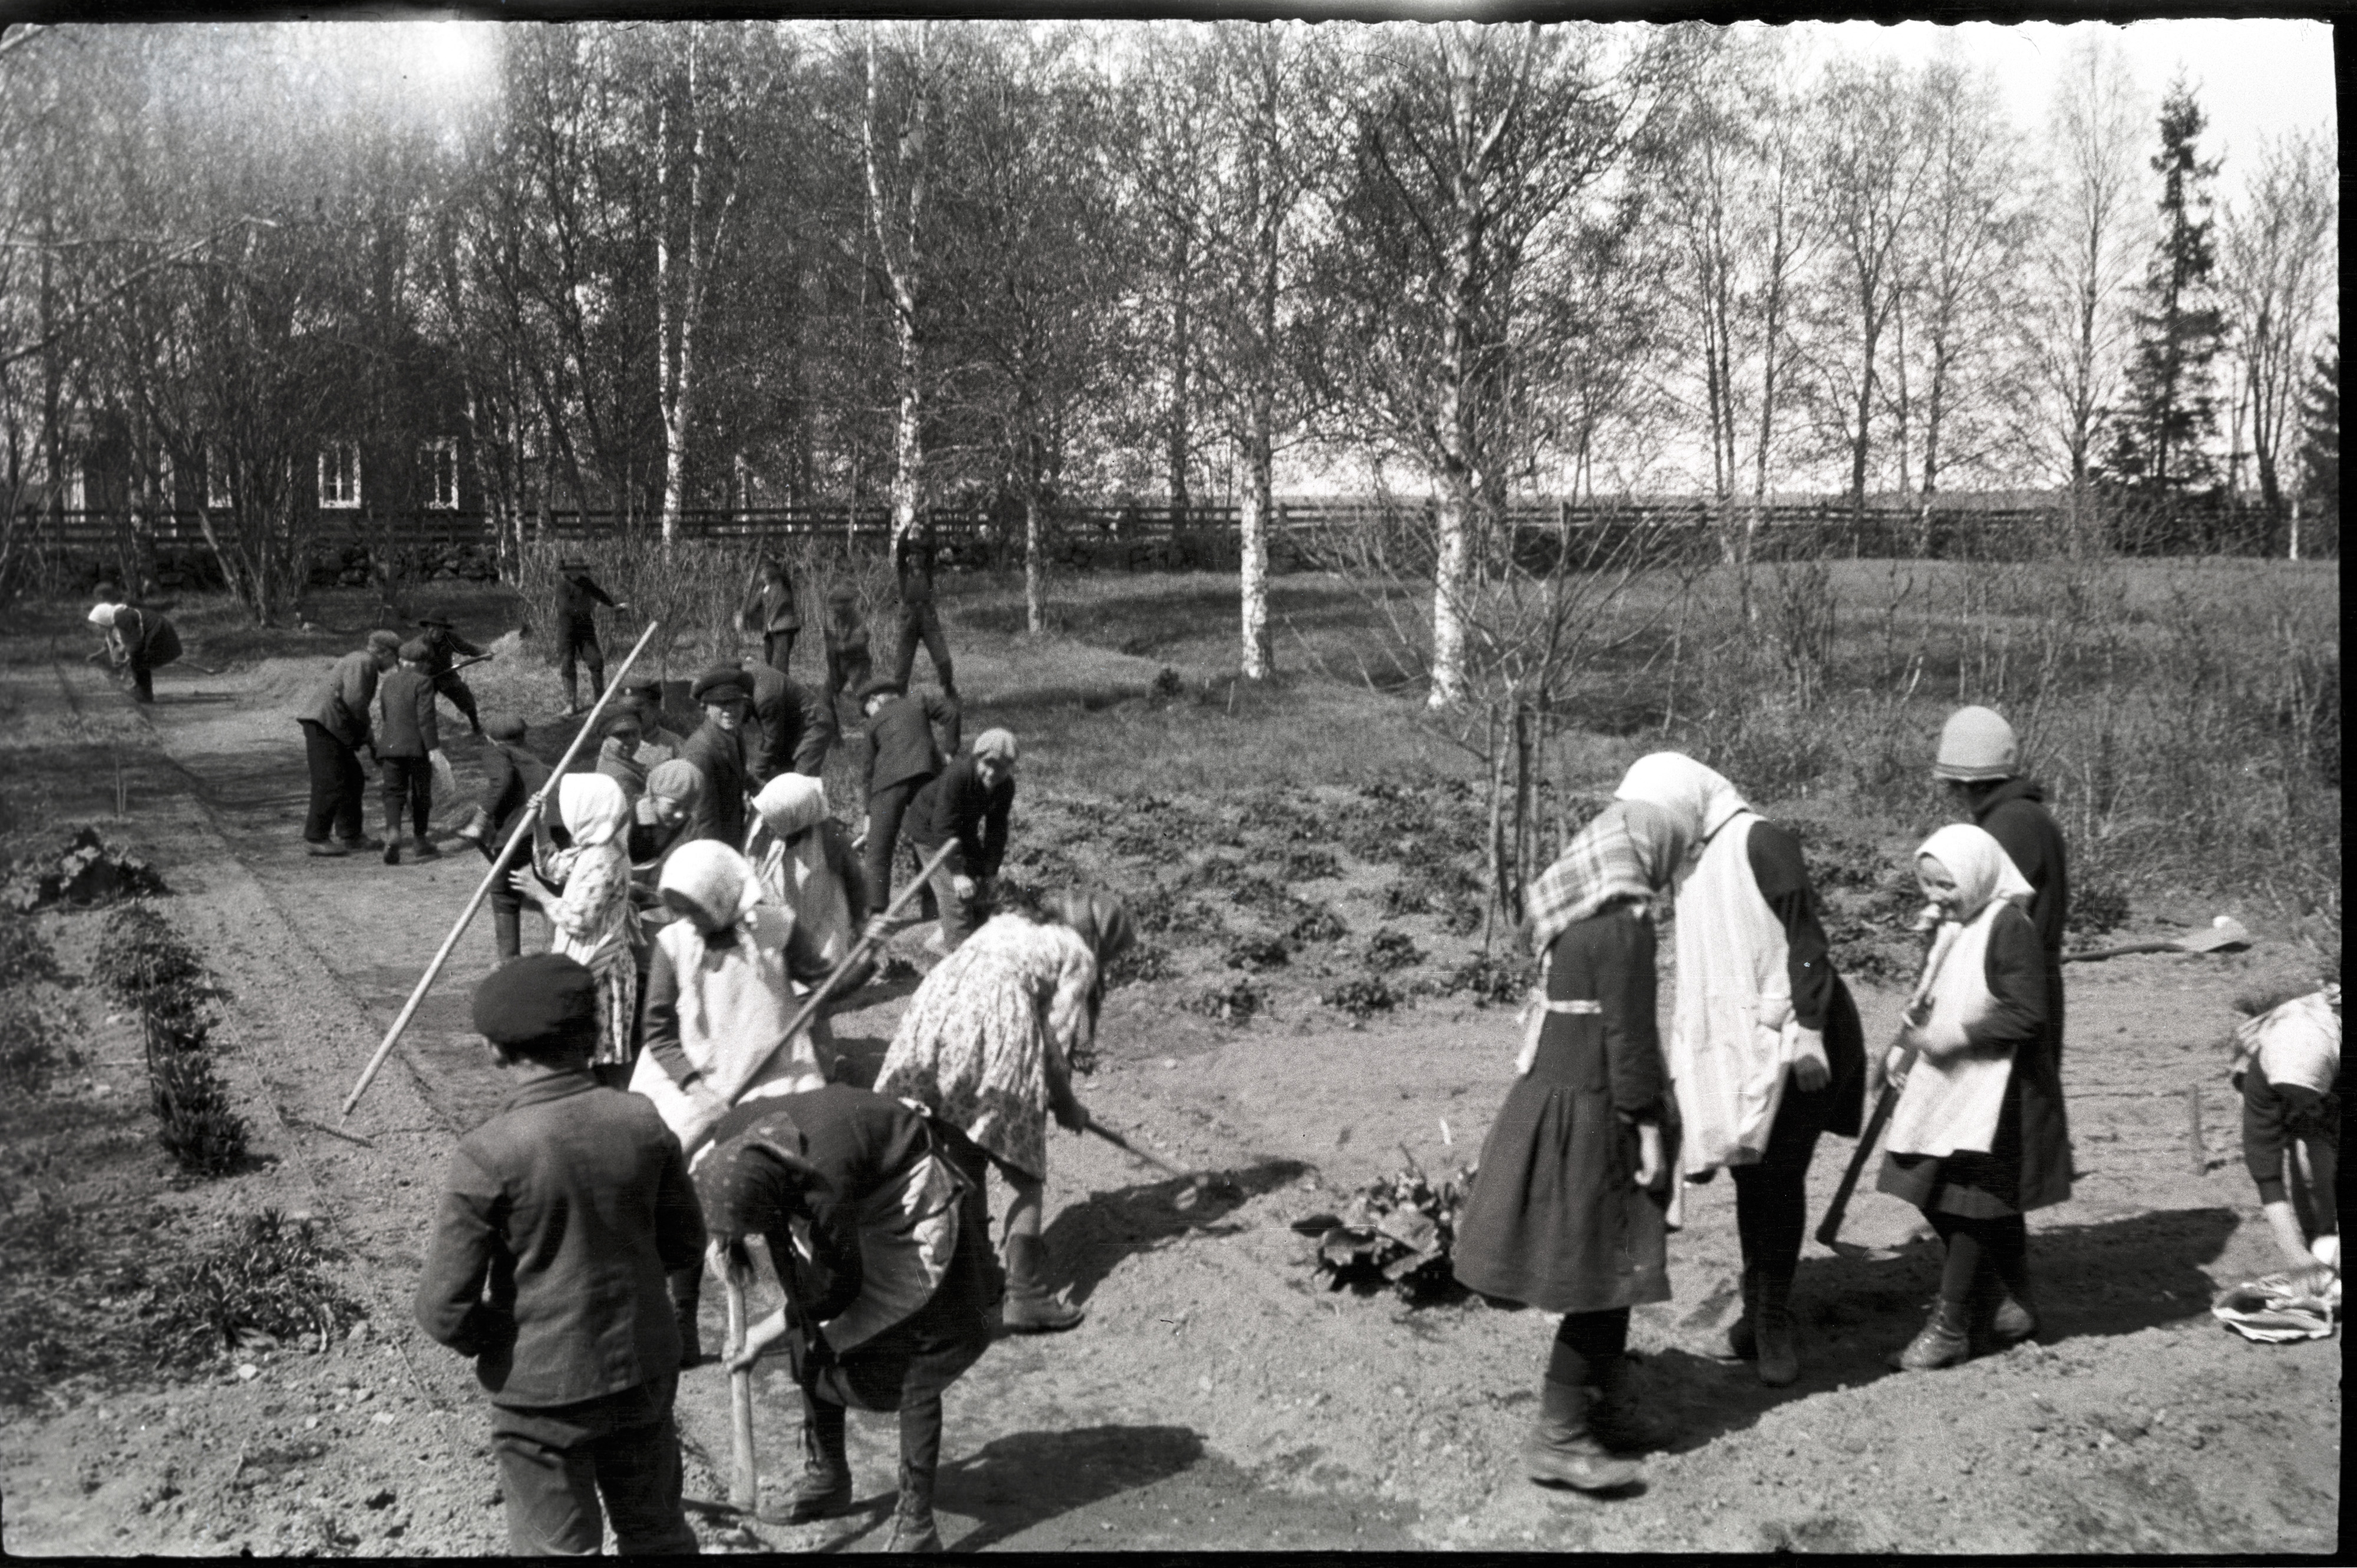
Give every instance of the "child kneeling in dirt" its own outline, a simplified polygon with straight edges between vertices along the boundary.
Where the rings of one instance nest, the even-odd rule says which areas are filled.
[[[2236,1058],[2230,1077],[2244,1100],[2243,1131],[2246,1167],[2255,1180],[2270,1232],[2291,1269],[2306,1269],[2321,1261],[2338,1268],[2338,1222],[2334,1195],[2340,1122],[2339,1078],[2341,1047],[2340,989],[2337,983],[2259,1010],[2235,1030]]]
[[[600,1087],[587,1069],[600,1024],[597,978],[579,961],[552,952],[521,958],[495,972],[475,989],[472,1016],[498,1064],[522,1079],[499,1113],[462,1140],[452,1159],[414,1311],[421,1326],[436,1339],[473,1359],[493,1406],[493,1432],[513,1554],[597,1553],[602,1541],[600,1501],[621,1553],[695,1552],[699,1546],[683,1514],[681,1453],[672,1411],[682,1351],[665,1273],[700,1262],[706,1234],[679,1143],[644,1099]]]

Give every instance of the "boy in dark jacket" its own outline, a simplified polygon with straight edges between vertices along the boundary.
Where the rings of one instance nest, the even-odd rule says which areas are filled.
[[[433,1338],[472,1359],[493,1405],[492,1438],[505,1496],[511,1552],[518,1555],[594,1553],[609,1522],[620,1553],[694,1553],[699,1547],[682,1509],[682,1459],[672,1412],[682,1349],[665,1282],[666,1271],[701,1265],[706,1235],[679,1143],[644,1098],[599,1087],[587,1067],[597,1030],[596,981],[587,968],[560,954],[535,954],[502,967],[475,988],[472,1016],[496,1063],[521,1080],[498,1114],[461,1140],[451,1162],[414,1306],[416,1321]]]
[[[915,654],[920,640],[930,656],[945,697],[954,703],[957,699],[952,660],[935,606],[933,576],[937,553],[929,523],[912,534],[894,536],[891,553],[901,607],[893,673],[904,690],[911,678]]]
[[[593,577],[588,562],[576,558],[563,561],[559,566],[557,632],[562,653],[560,673],[565,691],[568,714],[583,711],[578,699],[576,660],[588,666],[593,703],[603,694],[605,660],[596,630],[595,609],[599,603],[619,611],[628,607],[626,603],[613,599]]]
[[[551,775],[547,764],[526,747],[527,727],[522,718],[496,714],[485,727],[492,746],[482,755],[486,783],[479,804],[457,836],[476,845],[487,861],[495,860],[515,829],[532,796],[546,788]],[[502,962],[520,954],[522,897],[503,880],[490,894],[498,955]],[[554,826],[555,794],[551,791],[544,807]],[[530,849],[520,850],[516,862],[528,860]]]
[[[940,917],[939,950],[954,952],[988,912],[1006,843],[1015,782],[1017,743],[1010,731],[995,727],[977,737],[972,756],[959,757],[920,790],[908,810],[909,837],[920,863],[949,843],[958,846],[933,875],[933,892]]]
[[[484,734],[475,698],[465,680],[451,669],[457,657],[478,658],[487,650],[457,634],[448,618],[430,616],[417,622],[426,651],[425,668],[436,692],[448,700],[479,737]]]
[[[801,625],[795,591],[784,564],[772,558],[761,564],[759,582],[749,596],[741,618],[747,629],[763,638],[762,661],[780,673],[789,673],[791,656]]]
[[[749,787],[756,789],[781,773],[791,772],[820,778],[835,734],[831,703],[802,683],[766,663],[748,659],[741,663],[750,692],[750,717],[744,752]]]
[[[383,863],[392,866],[400,864],[404,802],[408,805],[419,860],[431,859],[439,854],[429,835],[433,779],[432,758],[440,749],[434,683],[425,667],[429,650],[422,640],[413,640],[399,648],[400,666],[381,679],[377,693],[379,717],[375,749],[382,768],[382,789],[386,822]]]
[[[941,770],[942,747],[937,746],[931,725],[941,724],[947,751],[953,754],[960,746],[962,718],[955,702],[928,693],[917,698],[906,694],[905,682],[887,676],[871,681],[859,694],[866,714],[865,778],[867,800],[866,869],[871,906],[880,910],[890,906],[891,861],[903,817],[919,790]]]

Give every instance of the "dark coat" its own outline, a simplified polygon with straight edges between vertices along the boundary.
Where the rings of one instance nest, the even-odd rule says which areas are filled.
[[[866,790],[870,795],[909,780],[931,778],[942,770],[942,751],[936,747],[931,724],[940,724],[947,749],[953,754],[962,743],[962,715],[956,704],[932,693],[890,698],[869,718],[866,729]]]
[[[427,673],[438,681],[448,674],[457,657],[475,658],[486,652],[483,648],[460,636],[451,628],[436,626],[423,628],[419,639],[425,644],[427,655],[424,664]]]
[[[559,617],[564,622],[587,623],[594,621],[595,606],[601,604],[614,608],[616,603],[604,589],[586,574],[560,574],[558,580]]]
[[[423,758],[440,746],[433,675],[404,665],[385,674],[378,686],[378,705],[382,717],[375,747],[381,757]]]
[[[1566,1314],[1603,1311],[1670,1299],[1665,1263],[1667,1183],[1651,1190],[1636,1187],[1640,1120],[1667,1123],[1673,1117],[1656,1021],[1655,938],[1650,920],[1624,905],[1572,925],[1557,937],[1552,950],[1548,994],[1554,1000],[1595,999],[1601,1014],[1548,1014],[1531,1072],[1516,1079],[1484,1143],[1473,1189],[1458,1222],[1455,1277],[1480,1294]],[[1674,1167],[1676,1140],[1665,1127],[1663,1159]]]
[[[940,1129],[901,1101],[845,1084],[740,1104],[719,1122],[712,1133],[716,1145],[741,1135],[767,1117],[783,1112],[804,1135],[803,1157],[829,1180],[830,1192],[803,1196],[801,1213],[808,1222],[811,1259],[804,1263],[783,1220],[769,1239],[771,1262],[787,1269],[796,1310],[789,1310],[787,1347],[799,1380],[838,1403],[871,1411],[894,1411],[911,1394],[940,1391],[974,1363],[990,1343],[996,1316],[990,1303],[988,1243],[979,1224],[970,1222],[979,1204],[966,1203],[949,1269],[931,1297],[911,1316],[841,1357],[813,1351],[799,1321],[827,1322],[856,1300],[864,1279],[857,1208],[884,1187],[906,1179],[914,1165],[939,1147]]]
[[[795,595],[790,575],[783,582],[772,582],[766,579],[757,585],[748,597],[743,611],[743,619],[748,629],[765,634],[799,629],[801,624]]]
[[[2061,959],[2067,925],[2068,885],[2066,849],[2059,825],[2043,805],[2043,787],[2034,780],[2018,778],[2002,782],[1975,810],[1975,822],[1995,837],[2035,891],[2028,913],[2044,950],[2046,966],[2048,1047],[2058,1065],[2063,1049],[2065,1003]]]
[[[899,596],[902,605],[912,608],[931,604],[933,597],[933,574],[936,563],[936,547],[930,538],[906,540],[897,553],[894,563]]]
[[[1826,1086],[1811,1093],[1788,1081],[1777,1116],[1780,1123],[1789,1117],[1800,1118],[1801,1125],[1855,1138],[1860,1131],[1866,1061],[1862,1025],[1849,992],[1832,964],[1828,942],[1798,842],[1789,830],[1764,819],[1754,822],[1746,843],[1747,860],[1758,890],[1784,929],[1788,949],[1787,967],[1794,1015],[1801,1026],[1822,1033],[1830,1072]]]
[[[748,774],[755,789],[783,772],[797,771],[817,777],[835,728],[831,702],[821,693],[764,663],[750,667],[752,731],[747,737]]]
[[[704,784],[689,822],[689,838],[715,839],[741,851],[745,840],[747,773],[743,758],[743,727],[735,733],[723,731],[709,718],[685,741],[681,756],[697,768]]]
[[[531,1080],[511,1096],[499,1113],[463,1139],[452,1157],[414,1305],[415,1320],[436,1340],[477,1359],[477,1376],[497,1404],[532,1407],[575,1404],[677,1373],[682,1348],[665,1278],[667,1272],[701,1264],[706,1235],[680,1144],[647,1099],[601,1087],[586,1070]]]
[[[519,742],[492,742],[482,755],[486,783],[479,803],[494,824],[495,834],[501,844],[512,832],[531,795],[549,783],[549,766]],[[556,799],[552,791],[543,813],[554,824],[556,811]]]
[[[371,712],[382,671],[373,651],[364,649],[340,657],[303,717],[317,722],[333,737],[356,750],[369,745],[371,738]]]
[[[954,842],[958,847],[946,863],[949,872],[977,877],[997,875],[1006,845],[1015,780],[1010,774],[987,789],[982,783],[975,757],[960,757],[918,792],[909,810],[905,829],[921,861],[943,844]]]
[[[2294,1140],[2319,1140],[2338,1151],[2341,1119],[2338,1075],[2323,1095],[2298,1084],[2273,1084],[2257,1060],[2250,1061],[2238,1086],[2243,1099],[2243,1139],[2245,1163],[2263,1204],[2286,1200],[2285,1154]]]
[[[1944,1212],[1970,1218],[1999,1218],[2059,1204],[2071,1196],[2072,1157],[2059,1067],[2045,1024],[2046,967],[2035,928],[2019,908],[2010,906],[1998,915],[1990,931],[1984,978],[1995,1003],[1986,1016],[1966,1033],[1969,1048],[2013,1057],[1991,1149],[1943,1156],[1887,1154],[1876,1187],[1928,1212]]]

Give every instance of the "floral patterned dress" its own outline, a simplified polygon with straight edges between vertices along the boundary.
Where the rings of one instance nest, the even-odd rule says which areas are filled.
[[[999,1160],[1038,1179],[1045,1176],[1049,1052],[1065,1064],[1085,1052],[1089,1029],[1087,997],[1096,980],[1094,960],[1085,941],[1069,927],[1009,913],[995,917],[923,980],[899,1026],[876,1082],[876,1092],[920,1101]]]
[[[626,1065],[632,1062],[638,986],[636,914],[630,897],[630,862],[619,840],[584,849],[558,854],[550,867],[564,882],[562,898],[544,906],[554,930],[550,950],[576,959],[592,971],[597,982],[599,1014],[598,1036],[591,1065]]]

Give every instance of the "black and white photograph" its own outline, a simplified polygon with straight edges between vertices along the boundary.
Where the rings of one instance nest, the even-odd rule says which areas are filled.
[[[470,3],[235,9],[0,0],[0,1511],[11,1556],[338,1558],[882,1552],[2336,1556],[2341,1550],[2340,48],[2333,13],[1826,16],[1448,3],[799,10]]]

